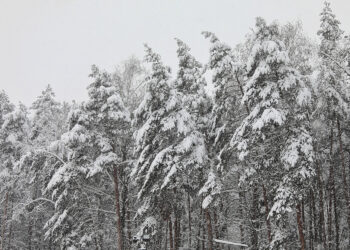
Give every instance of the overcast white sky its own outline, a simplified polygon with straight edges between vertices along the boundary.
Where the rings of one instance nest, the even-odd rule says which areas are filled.
[[[303,22],[305,31],[314,38],[319,25],[319,14],[323,5],[323,0],[130,0],[0,0],[0,89],[4,89],[15,103],[22,101],[29,106],[47,84],[51,84],[59,100],[75,100],[80,101],[86,99],[86,87],[90,82],[88,76],[91,64],[96,64],[102,68],[111,69],[121,61],[132,55],[143,58],[143,43],[147,43],[163,56],[164,62],[171,66],[176,65],[176,44],[173,38],[177,37],[189,44],[194,55],[203,62],[207,59],[208,44],[199,33],[204,30],[212,31],[229,44],[234,45],[241,41],[254,25],[256,16],[261,16],[270,21],[278,19],[281,23],[299,20]],[[341,23],[344,30],[350,33],[350,0],[331,0],[331,6]]]

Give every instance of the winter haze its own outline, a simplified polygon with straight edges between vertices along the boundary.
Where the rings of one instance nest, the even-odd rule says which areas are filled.
[[[144,55],[143,43],[147,43],[160,53],[167,64],[173,67],[177,64],[173,38],[177,37],[188,43],[191,47],[194,54],[202,62],[208,58],[207,51],[208,45],[202,41],[201,31],[213,31],[224,41],[231,45],[239,43],[254,25],[255,17],[260,16],[270,21],[277,20],[282,23],[299,20],[303,22],[303,27],[309,36],[316,39],[315,31],[319,25],[319,15],[321,0],[289,0],[285,1],[275,0],[196,0],[192,1],[182,0],[140,0],[136,1],[102,0],[0,0],[0,73],[2,77],[0,88],[6,91],[13,102],[23,101],[28,106],[47,84],[51,84],[59,100],[70,101],[74,99],[78,101],[86,99],[86,92],[83,91],[89,83],[88,75],[92,63],[107,69],[112,69],[121,61],[133,55],[142,59]],[[348,13],[350,2],[345,0],[332,0],[334,10],[341,21],[343,29],[350,29],[350,17]]]
[[[0,1],[0,74],[0,250],[268,250],[348,250],[350,245],[350,32],[349,4],[345,1],[149,1],[92,1],[84,0],[38,1]]]

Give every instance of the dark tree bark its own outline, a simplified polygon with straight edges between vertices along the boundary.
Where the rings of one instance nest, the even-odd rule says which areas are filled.
[[[264,201],[265,205],[265,211],[266,219],[267,231],[269,243],[271,243],[272,240],[271,235],[271,225],[270,221],[268,217],[269,213],[269,209],[268,200],[265,187],[266,186],[262,185]]]
[[[304,235],[303,231],[302,214],[300,203],[298,203],[296,207],[297,219],[298,228],[300,244],[301,246],[301,250],[305,250],[306,248]]]
[[[313,232],[313,212],[312,195],[312,190],[310,190],[309,199],[309,230],[308,236],[309,240],[309,249],[313,249],[313,243],[314,239]]]
[[[192,228],[191,211],[191,199],[189,193],[190,192],[187,192],[187,196],[188,208],[188,225],[189,229],[187,230],[189,230],[188,235],[188,245],[190,249],[191,247],[191,242],[192,232]]]
[[[329,249],[332,249],[332,237],[333,239],[332,232],[332,208],[333,204],[332,202],[335,197],[336,197],[335,188],[334,172],[333,161],[333,140],[334,136],[333,129],[333,119],[331,125],[330,145],[330,157],[329,176],[329,203],[328,208],[329,206],[328,217],[328,245]],[[336,217],[336,211],[334,211],[335,215]]]
[[[179,220],[179,216],[178,213],[175,213],[174,230],[174,246],[175,250],[178,250],[179,248],[180,232]]]
[[[4,205],[4,211],[3,215],[2,224],[1,239],[0,250],[4,250],[5,248],[5,237],[6,229],[7,217],[8,203],[9,191],[6,191]]]
[[[204,210],[205,214],[207,227],[208,241],[208,245],[207,249],[209,250],[213,250],[213,236],[212,225],[210,213],[208,209],[208,208]]]
[[[123,240],[122,223],[121,218],[120,203],[119,184],[119,180],[118,171],[117,167],[114,167],[113,174],[115,196],[116,212],[117,230],[118,243],[117,241],[118,250],[123,250]]]
[[[245,242],[244,237],[244,229],[243,224],[245,216],[244,217],[243,203],[243,201],[245,205],[246,204],[245,199],[245,197],[243,191],[240,191],[239,194],[239,199],[240,203],[239,206],[239,210],[241,221],[239,226],[240,230],[240,237],[241,243],[243,243]],[[243,249],[243,247],[240,248]]]
[[[174,250],[174,245],[173,234],[172,230],[173,232],[171,216],[168,217],[169,234],[169,244],[170,250]]]
[[[258,249],[258,244],[259,240],[258,235],[259,221],[258,223],[259,215],[259,200],[257,184],[255,184],[253,188],[252,194],[252,198],[251,217],[251,222],[252,220],[251,227],[251,241],[252,249]]]
[[[219,235],[218,224],[218,216],[216,212],[215,211],[213,212],[214,218],[214,230],[215,236],[218,240],[219,239]]]
[[[325,226],[324,211],[324,206],[323,191],[323,187],[321,174],[320,165],[319,161],[317,160],[316,164],[317,172],[317,178],[319,193],[319,229],[318,227],[319,239],[321,243],[322,241],[324,249],[327,249],[326,238]]]
[[[131,215],[129,205],[129,200],[128,198],[126,202],[127,212],[127,230],[128,238],[129,246],[133,245],[132,244],[131,226]]]
[[[30,215],[29,217],[28,232],[28,250],[31,250],[32,248],[32,227],[33,221]]]
[[[349,190],[347,182],[345,164],[345,159],[343,149],[343,145],[341,135],[342,137],[342,132],[341,130],[339,118],[337,118],[338,137],[339,143],[340,157],[341,157],[343,184],[344,192],[343,192],[347,207],[347,220],[349,228],[350,226],[350,205],[349,194]],[[350,230],[348,230],[348,236],[350,239]]]
[[[333,195],[334,212],[335,226],[335,246],[336,250],[339,250],[340,239],[339,232],[339,225],[337,205],[336,190],[334,186]]]

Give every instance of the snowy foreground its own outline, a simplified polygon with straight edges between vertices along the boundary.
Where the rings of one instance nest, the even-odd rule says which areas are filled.
[[[277,23],[267,24],[263,18],[257,18],[255,27],[240,44],[230,47],[211,32],[203,32],[203,42],[210,43],[209,61],[203,64],[197,61],[186,44],[177,38],[178,70],[172,74],[159,55],[146,45],[144,63],[133,57],[122,64],[113,72],[106,72],[92,65],[91,82],[87,89],[89,98],[86,102],[69,104],[57,102],[53,91],[49,85],[28,109],[23,105],[13,106],[5,92],[0,92],[0,250],[11,249],[172,249],[348,249],[350,236],[350,105],[350,39],[340,27],[340,23],[326,1],[322,10],[320,27],[317,33],[321,43],[314,43],[304,34],[300,23],[282,25]]]

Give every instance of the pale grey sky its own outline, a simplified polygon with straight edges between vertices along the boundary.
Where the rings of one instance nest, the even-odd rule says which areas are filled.
[[[90,82],[88,76],[91,64],[96,64],[102,68],[111,69],[121,61],[133,54],[143,59],[143,43],[147,43],[163,56],[164,62],[171,66],[176,65],[176,44],[173,38],[177,37],[189,44],[194,55],[203,62],[207,59],[208,43],[200,34],[203,30],[212,31],[229,44],[234,45],[241,41],[254,25],[256,16],[262,16],[269,21],[278,20],[282,23],[299,20],[303,22],[305,31],[314,38],[319,25],[319,14],[323,5],[323,0],[124,0],[0,0],[0,89],[4,89],[15,103],[21,101],[29,106],[47,84],[51,84],[56,94],[58,100],[75,100],[80,101],[86,98],[86,87]],[[350,0],[331,0],[331,6],[341,23],[344,30],[350,33]]]

